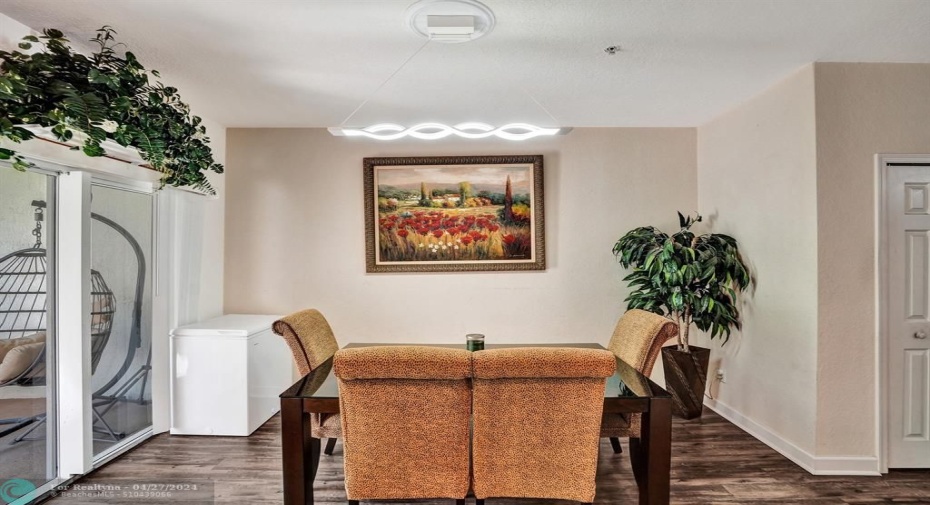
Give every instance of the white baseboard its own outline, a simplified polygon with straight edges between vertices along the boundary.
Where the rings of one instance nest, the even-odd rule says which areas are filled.
[[[838,456],[834,457],[815,456],[797,446],[765,427],[746,417],[726,404],[715,400],[705,399],[705,405],[724,418],[781,454],[811,474],[818,475],[881,476],[877,457]]]

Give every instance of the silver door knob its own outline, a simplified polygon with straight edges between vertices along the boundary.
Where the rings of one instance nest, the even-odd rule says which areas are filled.
[[[917,339],[926,339],[928,335],[927,334],[927,333],[921,330],[914,333],[913,337]]]

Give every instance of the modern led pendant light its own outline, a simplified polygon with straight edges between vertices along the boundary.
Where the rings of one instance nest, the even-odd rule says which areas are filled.
[[[408,7],[405,16],[407,26],[416,33],[428,39],[386,79],[337,127],[331,127],[327,129],[333,136],[363,137],[381,140],[395,140],[407,137],[426,140],[435,140],[454,135],[462,138],[475,139],[494,137],[510,140],[524,140],[540,136],[563,135],[571,131],[571,127],[543,127],[525,123],[515,122],[496,127],[482,122],[465,122],[453,125],[432,122],[422,123],[407,127],[391,123],[383,123],[365,127],[350,127],[344,126],[365,104],[431,42],[450,43],[462,43],[475,40],[489,33],[495,25],[495,16],[488,7],[476,0],[421,0]],[[553,115],[534,98],[530,97],[557,124]]]

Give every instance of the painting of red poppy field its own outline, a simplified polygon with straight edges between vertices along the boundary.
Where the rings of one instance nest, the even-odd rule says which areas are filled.
[[[542,201],[542,156],[412,158],[365,158],[368,267],[369,272],[509,270],[544,269]]]

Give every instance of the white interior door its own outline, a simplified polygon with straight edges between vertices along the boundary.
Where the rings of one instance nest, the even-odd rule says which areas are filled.
[[[887,316],[886,357],[888,408],[887,424],[888,456],[888,468],[930,468],[930,157],[925,160],[903,163],[890,163],[886,164],[885,208],[887,247]]]

